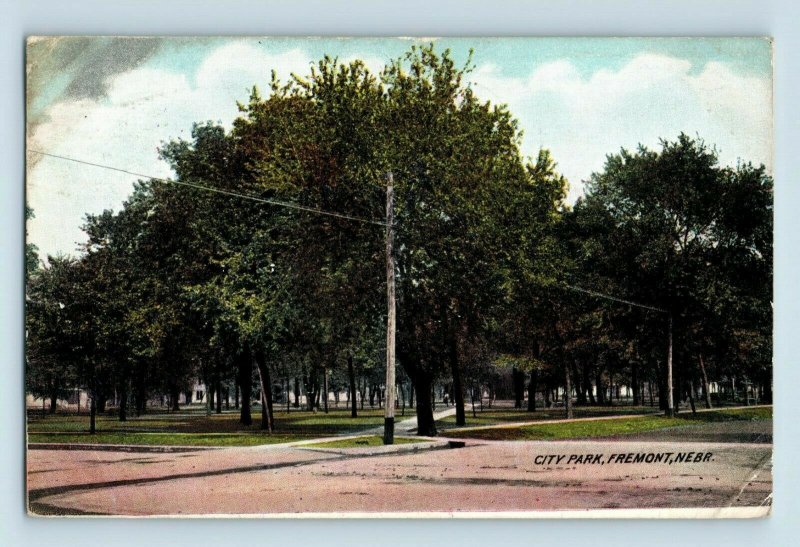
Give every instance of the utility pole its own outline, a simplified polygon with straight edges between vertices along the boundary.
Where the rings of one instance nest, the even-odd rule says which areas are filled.
[[[666,414],[669,418],[675,416],[673,387],[673,320],[671,312],[669,315],[668,338],[667,372],[667,401]]]
[[[384,430],[383,443],[388,446],[394,443],[395,390],[395,342],[396,320],[395,285],[395,265],[393,248],[394,240],[394,217],[393,208],[394,202],[393,175],[390,171],[387,175],[386,204],[386,263],[387,285],[387,330],[386,353],[386,390]]]

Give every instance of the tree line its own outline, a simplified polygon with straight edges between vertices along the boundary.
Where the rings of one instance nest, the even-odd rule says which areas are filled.
[[[120,419],[145,412],[148,399],[164,394],[174,408],[192,380],[200,377],[221,403],[226,386],[235,386],[243,424],[250,424],[253,395],[261,399],[262,427],[272,431],[274,387],[298,404],[301,390],[310,408],[327,402],[329,391],[345,389],[355,417],[358,398],[381,396],[385,349],[386,299],[384,241],[385,173],[393,172],[396,195],[394,226],[397,304],[397,358],[401,389],[415,400],[420,435],[435,435],[433,390],[446,384],[461,424],[466,423],[465,394],[494,390],[500,374],[511,374],[515,403],[535,412],[538,392],[548,399],[555,388],[564,390],[568,415],[574,405],[612,402],[613,385],[629,385],[638,405],[648,384],[663,407],[666,400],[667,316],[673,320],[675,403],[700,396],[711,406],[710,382],[737,379],[755,384],[765,400],[771,400],[772,181],[762,165],[720,166],[715,148],[683,134],[653,150],[642,146],[608,155],[603,171],[592,174],[580,199],[571,207],[565,203],[567,184],[548,151],[524,158],[519,125],[505,106],[482,101],[467,82],[472,63],[457,67],[449,52],[416,46],[375,75],[361,62],[322,58],[307,75],[272,81],[266,99],[255,88],[229,130],[211,122],[194,124],[191,139],[164,143],[159,155],[176,173],[172,181],[140,180],[120,211],[87,216],[84,227],[88,239],[78,256],[51,256],[40,266],[33,247],[28,246],[26,390],[54,401],[68,389],[81,388],[90,394],[92,431],[96,412],[116,392]],[[645,303],[654,309],[637,308],[624,302]],[[586,293],[614,294],[616,301]]]

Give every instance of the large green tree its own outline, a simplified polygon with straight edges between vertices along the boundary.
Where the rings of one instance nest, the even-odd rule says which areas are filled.
[[[772,181],[763,168],[744,163],[731,168],[719,166],[716,152],[701,141],[681,134],[676,141],[662,141],[659,152],[643,147],[609,156],[604,170],[591,176],[585,196],[576,205],[574,214],[585,238],[581,251],[582,269],[614,293],[666,310],[675,324],[675,397],[679,400],[699,375],[708,395],[708,385],[705,362],[715,361],[717,381],[736,373],[735,362],[748,361],[751,379],[769,385],[772,258]],[[650,331],[637,338],[630,324],[626,330],[629,337],[639,340],[638,354],[653,354],[652,348],[660,346],[662,356],[666,354],[667,315],[646,318]],[[664,378],[663,359],[655,364]]]

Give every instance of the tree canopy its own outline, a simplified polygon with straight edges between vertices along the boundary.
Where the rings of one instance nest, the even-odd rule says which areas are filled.
[[[515,396],[520,406],[527,375],[530,411],[536,409],[536,396],[562,387],[581,404],[605,401],[606,384],[625,382],[638,398],[645,380],[664,386],[663,318],[568,290],[576,284],[667,310],[677,319],[679,385],[691,385],[700,366],[707,395],[709,374],[718,381],[737,374],[768,385],[771,366],[772,186],[763,166],[719,167],[715,150],[684,135],[654,151],[643,147],[610,155],[602,172],[593,174],[574,209],[564,204],[567,183],[547,149],[528,159],[522,153],[520,128],[507,107],[480,100],[468,82],[471,62],[458,68],[449,53],[416,46],[375,75],[361,62],[323,58],[306,74],[281,82],[274,76],[266,97],[255,87],[229,130],[214,123],[195,123],[190,140],[176,140],[161,146],[161,156],[175,172],[173,181],[141,180],[121,211],[86,216],[89,241],[79,258],[50,257],[46,268],[29,270],[28,343],[28,389],[45,395],[70,387],[89,389],[93,402],[120,393],[120,418],[128,405],[143,413],[149,397],[166,394],[174,408],[190,381],[199,378],[221,398],[223,385],[233,385],[242,396],[241,421],[249,424],[251,396],[260,397],[263,428],[272,430],[273,384],[280,382],[288,403],[293,379],[296,405],[301,381],[309,409],[327,401],[329,391],[345,384],[356,415],[356,393],[381,396],[386,309],[384,237],[387,172],[394,176],[398,364],[416,394],[419,435],[435,435],[434,386],[447,386],[456,404],[458,423],[465,423],[464,392],[494,390],[497,379],[512,368]]]

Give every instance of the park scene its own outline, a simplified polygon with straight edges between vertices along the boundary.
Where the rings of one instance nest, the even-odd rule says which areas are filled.
[[[760,39],[507,39],[389,40],[44,37],[28,41],[25,376],[28,512],[40,516],[544,516],[755,517],[768,515],[772,497],[772,354],[773,184],[771,173],[771,43]]]

